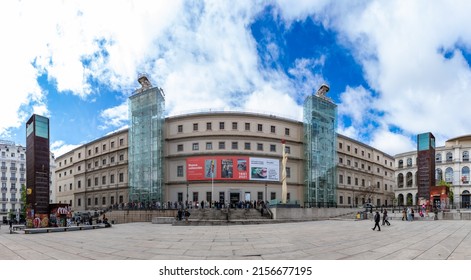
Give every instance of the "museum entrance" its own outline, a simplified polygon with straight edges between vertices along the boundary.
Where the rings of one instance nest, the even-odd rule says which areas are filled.
[[[231,192],[230,195],[230,202],[231,208],[236,208],[238,203],[239,203],[240,199],[240,194],[239,192],[235,193],[237,192]]]

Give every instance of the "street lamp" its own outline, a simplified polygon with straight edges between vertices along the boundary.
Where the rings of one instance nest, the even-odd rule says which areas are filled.
[[[189,200],[188,201],[189,197],[189,185],[187,182],[186,187],[187,190],[186,195],[186,208],[188,208],[188,204]]]
[[[267,183],[265,183],[265,203],[267,200]]]

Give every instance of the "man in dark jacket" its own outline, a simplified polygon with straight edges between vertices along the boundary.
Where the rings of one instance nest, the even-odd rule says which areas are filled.
[[[380,215],[378,211],[376,211],[376,213],[374,217],[375,224],[374,228],[371,229],[373,230],[377,229],[375,228],[378,227],[378,231],[382,230],[380,228],[379,221],[380,223]]]

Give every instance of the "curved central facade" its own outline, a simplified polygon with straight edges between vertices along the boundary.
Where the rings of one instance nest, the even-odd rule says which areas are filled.
[[[215,201],[228,204],[243,201],[265,200],[272,203],[281,201],[281,180],[282,140],[285,140],[285,148],[288,154],[288,159],[286,167],[287,175],[287,203],[301,203],[303,196],[303,123],[270,115],[236,112],[206,112],[170,117],[165,120],[165,157],[166,167],[165,172],[167,197],[169,201],[179,201],[204,202]]]

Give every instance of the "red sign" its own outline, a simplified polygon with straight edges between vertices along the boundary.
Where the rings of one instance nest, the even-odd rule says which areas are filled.
[[[249,157],[227,156],[217,156],[213,157],[201,157],[189,158],[186,160],[187,168],[187,181],[208,180],[249,180],[249,172],[248,174],[249,166]]]

